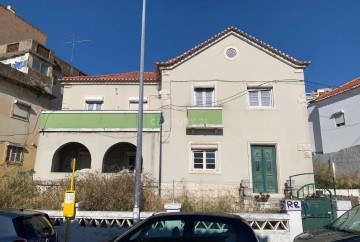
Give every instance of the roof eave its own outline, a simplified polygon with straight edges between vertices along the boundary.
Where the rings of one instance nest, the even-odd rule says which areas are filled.
[[[312,63],[309,61],[300,61],[286,54],[255,38],[248,34],[233,27],[231,27],[213,37],[189,50],[178,56],[166,62],[157,62],[156,64],[157,70],[165,70],[172,69],[213,45],[217,43],[231,35],[235,35],[244,41],[253,46],[264,51],[272,56],[295,68],[299,68],[304,69]]]

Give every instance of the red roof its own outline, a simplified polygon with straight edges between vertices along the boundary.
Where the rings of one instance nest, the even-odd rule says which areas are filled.
[[[319,101],[335,96],[353,89],[360,87],[360,77],[356,77],[358,78],[352,80],[352,81],[346,83],[339,87],[335,89],[324,93],[315,99],[314,101]]]
[[[223,37],[230,34],[234,34],[239,36],[247,41],[248,43],[259,47],[293,64],[294,65],[305,68],[312,62],[306,61],[301,61],[289,56],[286,54],[265,43],[246,33],[234,27],[231,27],[218,34],[204,42],[191,49],[184,53],[168,61],[164,62],[157,62],[158,67],[164,67],[173,65],[178,63],[182,61],[188,57],[200,51],[204,48],[216,42]]]
[[[140,76],[140,72],[128,72],[126,73],[122,73],[105,75],[91,76],[77,76],[65,77],[60,81],[65,82],[139,82]],[[161,80],[160,79],[156,72],[144,72],[144,82],[158,82]]]

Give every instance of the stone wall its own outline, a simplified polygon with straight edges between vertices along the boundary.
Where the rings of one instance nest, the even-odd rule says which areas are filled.
[[[323,154],[315,154],[313,157],[313,162],[318,162],[319,164],[328,165],[332,162],[336,163],[335,164],[336,170],[338,172],[350,173],[348,172],[355,171],[359,169],[360,169],[360,145],[356,145],[358,146],[355,146],[340,150],[341,151],[331,153]]]

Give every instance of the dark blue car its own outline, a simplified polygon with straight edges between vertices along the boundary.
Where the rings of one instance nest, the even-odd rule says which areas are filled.
[[[49,217],[46,213],[36,211],[26,210],[21,209],[19,210],[11,209],[13,210],[0,210],[0,242],[24,242],[35,241],[54,242],[58,242],[57,234]]]
[[[192,242],[259,242],[254,232],[247,222],[239,216],[235,215],[225,214],[201,213],[194,213],[176,212],[174,213],[163,213],[154,215],[137,224],[124,233],[108,241],[109,242]]]

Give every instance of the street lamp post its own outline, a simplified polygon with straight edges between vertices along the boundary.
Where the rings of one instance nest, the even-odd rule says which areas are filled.
[[[139,91],[139,97],[138,118],[137,141],[136,157],[135,166],[135,179],[134,200],[133,217],[134,225],[140,221],[140,206],[141,184],[141,170],[142,148],[142,140],[143,118],[143,100],[144,78],[144,70],[145,36],[145,20],[146,0],[143,0],[142,13],[142,21],[141,42],[140,65]]]

